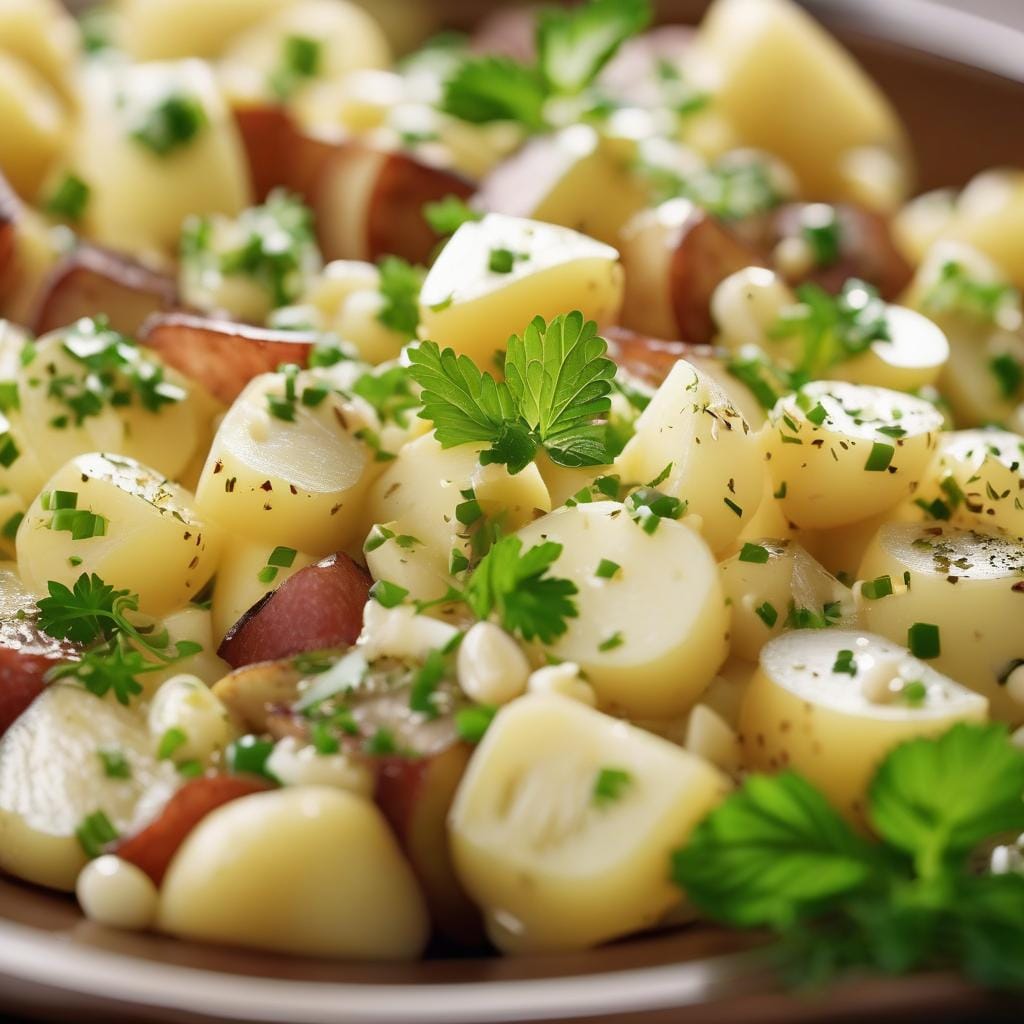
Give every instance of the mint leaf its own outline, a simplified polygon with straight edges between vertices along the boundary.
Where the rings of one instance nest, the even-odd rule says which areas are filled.
[[[675,880],[701,909],[726,922],[737,926],[788,925],[810,909],[864,885],[872,874],[873,856],[870,846],[858,837],[815,787],[792,771],[770,777],[753,775],[695,829],[687,846],[673,855],[672,872]]]
[[[1008,742],[1006,726],[996,724],[979,725],[959,723],[938,739],[917,739],[901,745],[889,755],[878,770],[870,788],[870,818],[875,828],[889,843],[913,857],[920,876],[932,878],[951,860],[961,859],[986,838],[1000,833],[1024,829],[1024,752]]]
[[[591,0],[579,7],[542,9],[538,14],[536,35],[539,70],[546,84],[555,92],[570,94],[578,93],[592,82],[625,40],[645,29],[651,21],[652,13],[650,0]]]
[[[537,72],[509,58],[492,56],[467,59],[461,63],[444,83],[440,109],[453,116],[472,123],[485,123],[495,121],[517,121],[532,131],[540,131],[545,127],[543,108],[546,98],[546,91],[543,80]]]

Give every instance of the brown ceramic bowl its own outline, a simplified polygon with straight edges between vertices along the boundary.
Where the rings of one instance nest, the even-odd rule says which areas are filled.
[[[0,879],[0,1008],[60,1021],[255,1021],[294,1024],[400,1024],[481,1024],[500,1021],[655,1021],[762,1024],[818,1020],[1019,1019],[1019,1005],[990,996],[949,975],[931,975],[899,980],[852,978],[822,994],[797,996],[784,992],[764,964],[764,950],[750,940],[710,928],[692,928],[630,940],[584,954],[540,959],[437,960],[410,966],[355,965],[279,957],[183,943],[157,936],[112,932],[82,920],[72,900]],[[960,184],[977,171],[1000,163],[1023,166],[1024,36],[956,11],[936,8],[923,0],[811,0],[809,6],[830,25],[889,93],[909,126],[917,154],[921,188]],[[480,0],[447,0],[448,18],[465,23],[487,6]],[[696,20],[704,3],[672,0],[662,6],[670,20]]]

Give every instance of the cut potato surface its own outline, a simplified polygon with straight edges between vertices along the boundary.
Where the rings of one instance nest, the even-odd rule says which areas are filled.
[[[876,767],[893,747],[913,737],[940,735],[957,721],[983,721],[987,719],[988,702],[910,654],[904,646],[870,633],[828,629],[790,631],[767,644],[761,652],[759,668],[749,684],[740,713],[740,734],[747,769],[767,771],[795,769],[821,789],[839,811],[857,820],[863,816],[866,787]]]
[[[625,481],[646,483],[660,479],[657,488],[686,502],[688,512],[701,516],[703,535],[715,552],[725,551],[756,511],[763,495],[764,479],[763,459],[756,434],[717,382],[684,360],[678,361],[636,423],[636,433],[616,461],[615,468]]]
[[[470,762],[450,815],[450,832],[456,872],[469,893],[485,910],[489,935],[501,950],[518,954],[578,950],[653,925],[681,899],[668,879],[668,853],[684,842],[689,831],[730,789],[727,778],[701,759],[660,738],[561,696],[529,695],[502,709]]]
[[[205,817],[188,837],[170,865],[161,890],[157,927],[177,936],[300,955],[341,957],[354,960],[409,960],[421,955],[429,931],[423,896],[381,813],[369,801],[332,787],[293,787],[233,800]]]
[[[552,568],[553,574],[576,584],[578,616],[567,620],[567,631],[549,647],[554,656],[581,666],[603,706],[622,714],[648,718],[681,713],[694,704],[726,657],[730,617],[712,553],[694,529],[682,522],[661,519],[652,533],[633,520],[626,506],[608,500],[559,509],[518,532],[525,549],[548,540],[562,545],[562,551]],[[597,575],[601,559],[611,559],[621,567],[608,579]]]
[[[50,888],[71,891],[87,856],[75,833],[86,817],[102,810],[118,833],[137,827],[167,799],[177,786],[177,774],[170,762],[158,761],[145,717],[137,708],[124,708],[111,697],[99,698],[72,682],[51,685],[15,723],[0,742],[0,868],[16,876]],[[129,778],[109,778],[100,751],[118,751],[130,767]]]
[[[894,506],[915,492],[935,451],[943,421],[941,413],[928,401],[889,390],[836,382],[817,381],[804,386],[799,392],[781,399],[772,412],[762,437],[769,471],[785,515],[800,527],[813,529],[849,525]]]
[[[42,493],[32,504],[19,528],[17,546],[19,569],[26,586],[37,593],[46,594],[48,580],[71,585],[83,573],[95,573],[112,586],[139,595],[140,611],[157,617],[176,609],[194,598],[216,570],[221,549],[221,531],[196,509],[192,494],[150,469],[124,457],[90,453],[71,460],[48,481]]]
[[[536,314],[548,320],[560,314],[580,309],[586,319],[602,324],[612,322],[622,300],[622,271],[616,249],[565,227],[489,213],[482,220],[463,224],[446,245],[426,276],[420,296],[421,335],[473,358],[480,366],[489,366],[495,351],[503,350],[510,335],[522,333]],[[510,252],[510,269],[492,270],[492,252]]]
[[[274,545],[284,545],[320,556],[342,548],[355,538],[370,459],[366,446],[350,432],[349,403],[311,377],[265,374],[253,380],[232,406],[218,429],[196,491],[196,506],[206,517],[250,541]],[[315,403],[302,397],[311,391],[320,396]]]
[[[934,635],[932,664],[939,670],[985,697],[990,705],[992,717],[1016,725],[1024,722],[1024,696],[1007,685],[1009,676],[1020,662],[1022,647],[1020,628],[1024,614],[1024,544],[1001,536],[953,528],[946,524],[892,524],[882,526],[864,557],[858,576],[867,582],[863,597],[880,592],[880,596],[862,601],[865,626],[897,642],[913,644],[914,636],[921,634],[923,623]]]

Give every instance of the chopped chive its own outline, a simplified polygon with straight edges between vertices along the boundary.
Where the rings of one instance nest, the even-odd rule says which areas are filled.
[[[893,585],[890,575],[884,575],[871,580],[863,582],[861,588],[862,596],[870,600],[876,600],[893,594]]]
[[[377,580],[369,590],[369,596],[386,608],[394,608],[403,602],[409,591],[405,588],[386,580]]]
[[[844,649],[837,652],[836,658],[832,668],[832,672],[838,674],[847,674],[852,677],[857,674],[857,668],[853,650]]]
[[[893,446],[879,442],[874,442],[870,453],[864,467],[866,471],[873,472],[878,472],[886,470],[890,466],[896,450]]]
[[[278,574],[278,568],[268,565],[262,568],[257,574],[258,581],[263,584],[270,584],[275,580]]]
[[[604,640],[598,646],[598,650],[604,652],[616,649],[624,643],[624,637],[621,631],[616,631]]]
[[[157,750],[157,756],[159,760],[166,760],[172,758],[175,752],[183,746],[187,741],[187,736],[181,728],[177,727],[170,727],[165,731],[160,740]]]
[[[607,767],[600,769],[595,780],[592,793],[592,801],[599,806],[606,806],[621,799],[626,789],[632,784],[633,780],[631,773],[621,768]]]
[[[98,810],[83,819],[77,828],[75,834],[83,850],[90,859],[95,859],[101,855],[105,846],[119,838],[118,833],[106,815],[102,810]]]
[[[915,680],[906,683],[900,691],[900,696],[906,704],[912,707],[917,707],[923,704],[927,696],[927,688],[923,682],[919,680]]]
[[[766,601],[754,611],[769,629],[773,628],[778,619],[778,612],[772,603]]]
[[[619,571],[621,567],[618,563],[608,559],[602,558],[596,570],[595,574],[598,578],[605,579],[612,579]]]
[[[182,762],[177,766],[177,770],[180,775],[185,778],[197,778],[204,773],[204,767],[201,761],[197,759],[192,759]]]
[[[251,774],[274,779],[266,766],[274,748],[274,742],[251,734],[243,736],[229,745],[226,756],[228,770],[235,774]]]
[[[328,722],[322,720],[314,723],[311,730],[311,741],[318,755],[325,756],[337,753],[340,749],[340,740],[332,733]]]
[[[189,144],[207,123],[206,112],[195,98],[184,95],[170,95],[150,110],[145,118],[131,134],[132,138],[158,156],[166,156],[175,150]]]
[[[941,652],[940,633],[938,625],[927,623],[914,623],[908,630],[908,647],[915,656],[924,660],[933,659],[939,656]]]
[[[475,705],[470,707],[462,708],[456,713],[454,722],[457,734],[463,741],[473,744],[479,743],[497,712],[497,708],[483,705]]]
[[[44,210],[53,216],[73,222],[80,220],[90,197],[90,188],[83,180],[74,174],[69,172],[63,178],[44,203]]]
[[[819,426],[824,422],[828,415],[826,410],[823,405],[819,402],[810,411],[806,412],[806,419],[814,425]]]
[[[97,753],[103,765],[105,776],[109,778],[130,779],[132,774],[130,765],[121,751],[114,749],[100,749]]]
[[[277,546],[271,553],[267,560],[268,566],[290,568],[293,564],[297,553],[296,549],[282,546]]]
[[[757,564],[763,564],[769,561],[771,553],[768,549],[760,545],[748,542],[744,543],[739,554],[739,561]]]

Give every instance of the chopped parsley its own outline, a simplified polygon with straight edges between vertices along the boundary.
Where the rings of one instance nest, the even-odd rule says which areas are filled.
[[[464,223],[476,221],[482,219],[482,214],[468,205],[460,198],[454,195],[447,195],[441,200],[425,204],[423,208],[424,217],[431,228],[436,234],[443,236],[452,235]]]
[[[75,830],[75,834],[83,851],[89,859],[95,859],[103,853],[106,846],[118,839],[119,835],[107,816],[102,810],[97,810],[83,819]]]
[[[626,500],[626,505],[632,519],[640,525],[647,534],[655,533],[662,519],[678,520],[685,514],[687,507],[686,502],[648,487],[643,487],[632,492]]]
[[[316,39],[300,35],[289,35],[282,40],[279,64],[268,76],[268,85],[272,94],[282,101],[289,99],[302,85],[315,78],[322,72],[322,44]]]
[[[599,642],[598,649],[601,652],[607,652],[618,648],[626,641],[621,631],[615,631],[600,643]]]
[[[271,584],[276,578],[280,568],[291,568],[298,553],[295,549],[278,545],[268,557],[266,565],[261,569],[257,575],[259,582],[263,584]]]
[[[983,281],[972,277],[959,261],[949,260],[941,266],[938,280],[924,298],[921,304],[926,311],[933,314],[952,313],[964,314],[989,322],[995,322],[1003,309],[1019,306],[1021,297],[1019,292],[1010,284]]]
[[[633,782],[633,777],[631,773],[624,769],[613,767],[605,767],[600,769],[595,779],[592,794],[592,802],[599,806],[606,806],[621,799]]]
[[[516,252],[504,247],[498,247],[490,250],[488,261],[488,268],[492,273],[507,274],[511,273],[516,262],[528,260],[528,253]]]
[[[132,776],[131,767],[124,755],[120,750],[110,748],[97,750],[97,754],[103,766],[105,777],[127,780]]]
[[[990,371],[995,378],[1001,395],[1004,399],[1013,399],[1020,393],[1024,384],[1024,364],[1021,360],[1009,353],[1002,353],[990,359],[988,365]]]
[[[402,603],[409,593],[407,589],[387,580],[379,580],[374,583],[369,592],[370,597],[386,608],[390,609],[396,607]]]
[[[413,391],[413,381],[408,367],[397,365],[382,371],[376,369],[363,373],[355,382],[352,388],[353,393],[368,402],[374,409],[382,422],[394,422],[403,428],[407,426],[408,418],[407,413],[419,407],[420,401]]]
[[[864,581],[861,586],[861,593],[864,598],[871,600],[879,599],[893,594],[893,584],[890,575],[883,575],[872,580]]]
[[[229,771],[234,774],[250,774],[260,776],[275,782],[278,781],[267,768],[267,763],[274,749],[274,741],[250,734],[241,737],[230,744],[226,752],[226,762]]]
[[[161,736],[157,749],[157,756],[159,760],[167,760],[172,759],[175,753],[189,741],[185,732],[180,727],[170,727]]]
[[[43,203],[43,207],[46,212],[55,217],[76,223],[82,218],[88,203],[91,191],[87,183],[75,174],[68,171]]]
[[[738,557],[739,561],[759,564],[763,564],[769,561],[771,554],[770,550],[762,545],[746,542],[742,547]]]
[[[826,204],[814,203],[806,206],[801,210],[800,223],[801,236],[808,244],[814,256],[815,264],[820,267],[829,267],[838,262],[841,251],[841,226],[835,207]]]
[[[832,672],[838,674],[847,674],[852,677],[857,675],[857,668],[855,656],[853,650],[845,649],[837,652],[836,658],[832,668]]]
[[[460,709],[455,713],[454,721],[456,732],[460,739],[467,743],[476,744],[482,740],[491,722],[497,713],[497,708],[483,705],[476,705]]]
[[[607,460],[603,429],[595,420],[609,411],[611,382],[616,365],[605,356],[606,342],[596,334],[596,325],[577,312],[558,316],[547,324],[538,316],[521,336],[510,337],[504,365],[505,379],[501,381],[478,369],[471,359],[428,341],[409,350],[412,378],[423,388],[421,417],[434,422],[436,437],[444,448],[470,443],[488,442],[492,446],[481,453],[480,462],[505,464],[513,475],[528,466],[541,446],[558,465],[573,467],[604,464]]]
[[[204,109],[196,98],[183,94],[171,94],[150,109],[131,132],[132,139],[156,155],[162,157],[187,146],[196,138],[208,122]]]
[[[380,277],[379,290],[385,302],[376,316],[380,323],[410,338],[415,337],[419,322],[419,296],[424,276],[423,269],[395,256],[386,256],[379,264]]]
[[[602,557],[594,574],[599,578],[607,580],[614,578],[621,571],[621,567],[618,563]]]

